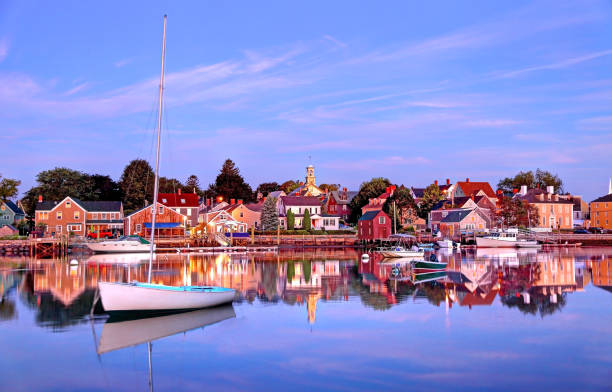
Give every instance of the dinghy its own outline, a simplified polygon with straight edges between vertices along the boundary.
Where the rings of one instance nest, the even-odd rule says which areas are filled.
[[[429,261],[425,260],[413,261],[412,267],[415,273],[420,273],[437,272],[442,271],[446,268],[447,264],[446,262],[440,262],[433,253],[430,257]]]
[[[157,208],[151,208],[151,235],[149,247],[149,267],[147,283],[133,282],[128,283],[106,282],[99,282],[99,291],[104,309],[108,312],[149,312],[172,311],[195,309],[216,306],[226,303],[232,302],[235,295],[235,290],[228,288],[208,286],[184,286],[178,287],[155,284],[151,284],[153,261]],[[164,16],[161,70],[159,96],[156,157],[153,200],[158,200],[160,147],[162,118],[162,109],[166,32],[166,16]]]

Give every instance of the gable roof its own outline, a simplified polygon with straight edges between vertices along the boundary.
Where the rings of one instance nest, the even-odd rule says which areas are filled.
[[[467,197],[473,194],[476,196],[477,193],[482,190],[487,196],[492,197],[496,197],[495,193],[488,182],[473,182],[457,182],[457,187],[461,188],[463,192]]]
[[[603,196],[596,199],[591,202],[612,202],[612,194],[608,194],[608,195]]]
[[[152,207],[153,205],[153,203],[152,203],[133,212],[125,218],[128,218],[134,215]],[[172,213],[180,215],[184,217],[186,217],[187,216],[174,210],[170,208],[168,208],[168,212],[169,210],[171,214]],[[157,202],[157,206],[166,207],[163,203]]]
[[[268,197],[273,197],[278,199],[283,196],[286,196],[286,193],[284,191],[280,190],[278,191],[269,192]]]
[[[3,203],[14,213],[18,215],[25,215],[25,212],[20,208],[13,202],[9,200]]]
[[[255,203],[250,203],[245,205],[245,207],[252,211],[257,212],[261,212],[263,209],[264,202],[262,201]]]
[[[358,193],[357,191],[347,191],[346,195],[348,199],[344,200],[339,197],[341,196],[340,191],[331,191],[331,196],[335,199],[336,203],[341,205],[344,204],[349,204],[352,200]]]
[[[536,188],[529,189],[525,195],[518,193],[512,197],[518,199],[527,201],[528,203],[537,204],[572,204],[573,206],[573,201],[567,199],[561,198],[554,200],[553,195],[549,193],[542,189]],[[543,200],[538,199],[542,195]],[[549,194],[551,197],[550,201],[548,198]]]
[[[375,210],[377,211],[369,211],[362,215],[359,219],[359,221],[365,221],[372,220],[381,213],[385,214],[384,211],[380,210]]]
[[[76,198],[68,196],[60,201],[49,201],[37,202],[35,210],[38,211],[49,211],[55,208],[59,204],[68,198],[76,203],[81,208],[88,212],[120,212],[122,205],[122,201],[82,201]]]
[[[424,197],[424,193],[426,188],[415,188],[413,187],[411,188],[415,198],[422,198]]]
[[[282,196],[281,199],[285,206],[314,206],[321,207],[321,201],[319,197],[311,196]]]
[[[455,210],[453,211],[449,211],[448,215],[441,220],[442,223],[456,223],[460,222],[472,212],[474,210]]]
[[[182,194],[174,193],[159,193],[158,196],[158,202],[159,202],[169,207],[199,207],[199,196],[194,193],[180,193]]]

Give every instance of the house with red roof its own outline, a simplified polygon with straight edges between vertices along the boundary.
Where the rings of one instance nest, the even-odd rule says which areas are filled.
[[[496,200],[497,196],[488,182],[471,182],[469,178],[466,178],[466,181],[461,181],[457,182],[454,192],[452,192],[451,197],[462,197],[481,196],[486,196],[492,200]]]
[[[199,201],[199,196],[195,193],[182,193],[181,189],[178,189],[177,193],[158,193],[158,202],[178,213],[188,217],[187,224],[192,227],[198,226],[198,213],[200,204]]]
[[[377,211],[382,210],[383,207],[388,198],[389,198],[393,195],[396,188],[395,184],[386,188],[384,193],[375,198],[369,199],[369,203],[362,207],[362,216],[367,212],[372,211]]]

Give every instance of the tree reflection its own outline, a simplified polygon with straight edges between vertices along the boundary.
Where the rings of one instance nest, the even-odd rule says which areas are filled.
[[[0,302],[0,321],[6,321],[18,318],[17,317],[16,306],[14,301],[10,299],[6,298],[2,298]]]
[[[516,308],[521,312],[525,314],[538,315],[538,313],[542,319],[546,316],[551,315],[565,307],[566,303],[566,292],[560,295],[556,295],[556,301],[551,301],[551,295],[535,294],[530,295],[529,303],[526,303],[523,296],[510,295],[502,296],[501,301],[503,305],[509,308]]]

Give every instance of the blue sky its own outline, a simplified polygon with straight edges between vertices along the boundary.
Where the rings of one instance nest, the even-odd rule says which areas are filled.
[[[606,193],[612,170],[612,3],[608,1],[559,2],[402,2],[316,1],[302,2],[146,2],[28,2],[0,0],[0,142],[3,147],[0,174],[23,180],[22,192],[32,186],[37,172],[59,166],[118,177],[129,160],[138,157],[152,159],[163,13],[168,13],[166,101],[161,174],[184,179],[194,172],[203,185],[212,182],[225,157],[233,158],[252,187],[262,182],[303,178],[310,155],[319,183],[338,183],[356,189],[361,182],[375,176],[386,176],[396,183],[423,187],[436,179],[497,181],[518,171],[540,167],[560,174],[568,190],[591,199]]]

